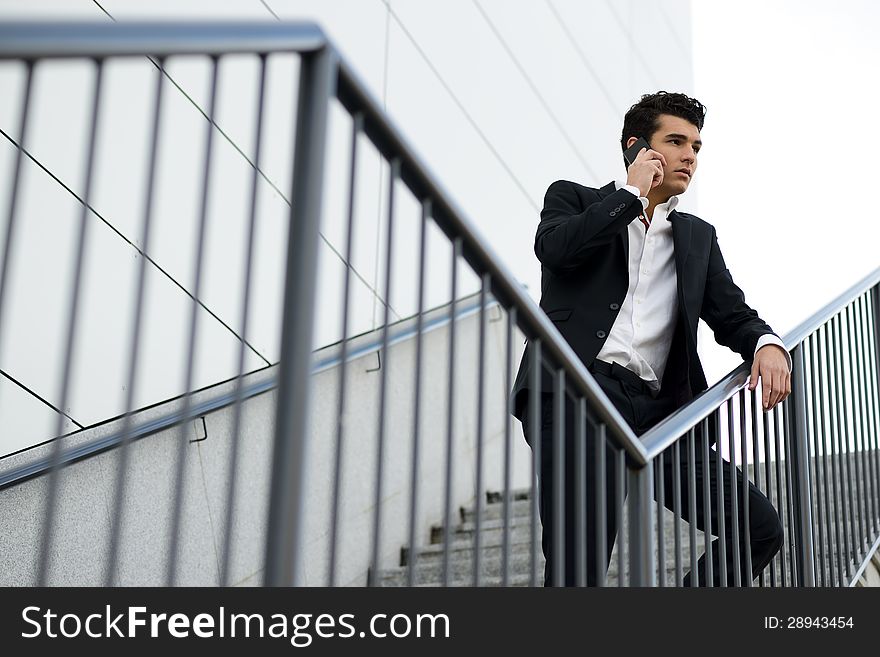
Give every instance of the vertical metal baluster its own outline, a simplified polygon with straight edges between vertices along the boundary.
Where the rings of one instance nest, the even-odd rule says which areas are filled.
[[[779,426],[778,428],[779,416],[778,404],[774,409],[773,413],[774,427],[774,435],[773,439],[774,445],[776,468],[775,467],[778,511],[780,517],[784,522],[785,516],[786,500],[783,499],[783,483],[782,460],[780,445]],[[788,583],[787,577],[785,556],[787,551],[783,548],[779,553],[779,565],[781,584],[782,587],[786,587]]]
[[[249,228],[245,257],[245,274],[243,287],[241,337],[239,348],[237,374],[233,412],[232,440],[230,456],[224,539],[221,561],[220,586],[227,586],[229,582],[229,575],[234,516],[234,508],[237,478],[237,467],[240,443],[240,428],[243,398],[243,379],[245,372],[245,358],[249,325],[249,319],[251,284],[256,227],[256,212],[261,150],[262,129],[266,71],[266,55],[259,54],[260,71],[257,108],[254,132],[255,146],[253,170],[252,171]],[[335,524],[332,542],[335,550]],[[345,360],[343,356],[342,367],[343,373]],[[346,261],[350,263],[350,253]],[[346,333],[343,328],[343,339]]]
[[[836,447],[838,425],[837,420],[838,407],[836,403],[836,389],[838,384],[835,372],[832,366],[833,350],[833,343],[832,320],[828,320],[824,326],[825,363],[828,380],[828,397],[830,442],[832,478],[832,489],[834,509],[834,520],[838,586],[842,586],[845,579],[845,570],[843,553],[846,543],[847,532],[842,525],[845,515],[842,498],[841,475],[838,471],[840,465]]]
[[[449,565],[452,528],[449,523],[452,519],[452,493],[453,471],[454,441],[454,411],[456,331],[456,320],[455,316],[456,308],[458,262],[462,247],[462,241],[459,236],[453,239],[452,258],[451,297],[449,315],[449,353],[447,398],[448,402],[447,415],[447,442],[444,517],[442,578],[443,586],[448,588],[450,579]],[[534,428],[534,421],[540,422],[540,414],[535,412],[532,416]],[[540,345],[537,341],[535,347],[540,355]],[[540,443],[540,424],[538,426],[538,443]]]
[[[853,359],[855,348],[854,321],[851,317],[852,311],[852,304],[848,304],[844,310],[844,315],[846,319],[846,360],[851,389],[851,403],[852,411],[851,420],[853,429],[851,447],[851,457],[855,479],[855,509],[858,525],[858,532],[855,555],[857,564],[861,562],[866,549],[865,544],[867,533],[865,522],[863,484],[864,474],[861,469],[861,462],[860,458],[862,435],[862,425],[861,420],[864,415],[859,392],[860,384]]]
[[[680,447],[681,439],[679,438],[673,445],[673,505],[674,517],[673,521],[675,572],[675,586],[679,587],[683,586],[683,571],[681,539],[681,512]]]
[[[553,400],[554,406],[553,440],[552,447],[553,488],[552,495],[553,533],[551,541],[551,549],[553,556],[553,570],[551,575],[554,587],[560,587],[564,585],[565,577],[565,551],[564,538],[565,534],[564,495],[565,474],[564,453],[564,425],[565,383],[564,370],[560,368],[555,371]]]
[[[409,544],[407,563],[407,585],[412,587],[415,583],[418,554],[416,543],[416,534],[418,507],[418,490],[421,442],[420,438],[421,408],[421,386],[423,362],[423,327],[424,323],[426,246],[428,217],[432,214],[432,199],[423,199],[421,203],[419,242],[418,306],[416,317],[416,356],[413,407],[413,445],[410,493]]]
[[[377,586],[380,571],[382,486],[384,479],[384,456],[389,364],[389,333],[391,301],[391,284],[392,278],[395,186],[400,176],[401,163],[398,157],[390,161],[388,196],[387,229],[385,244],[385,272],[384,313],[382,333],[380,383],[379,395],[376,466],[372,550],[369,586]]]
[[[825,546],[826,542],[826,530],[829,525],[825,512],[827,505],[827,479],[821,478],[824,472],[821,466],[824,462],[820,446],[820,436],[824,436],[821,414],[822,386],[821,381],[821,361],[819,357],[818,331],[808,337],[810,348],[810,374],[812,401],[813,438],[814,454],[815,484],[816,504],[815,515],[819,540],[818,544],[819,552],[819,586],[830,586],[830,578],[826,573],[826,567],[829,561]]]
[[[803,367],[804,389],[803,393],[804,413],[804,435],[801,441],[804,446],[804,459],[811,485],[808,498],[803,501],[809,503],[811,520],[810,533],[814,540],[813,549],[814,561],[812,566],[816,582],[821,587],[822,570],[816,568],[815,556],[817,552],[822,555],[822,540],[816,546],[816,538],[821,530],[819,524],[818,501],[820,496],[818,462],[817,458],[810,453],[811,445],[816,443],[816,393],[815,388],[816,382],[812,365],[813,352],[812,343],[812,336],[808,335],[800,345],[803,352]],[[812,436],[813,443],[809,440]]]
[[[712,559],[713,555],[711,519],[711,508],[712,504],[710,488],[711,465],[708,440],[708,417],[701,422],[703,470],[703,512],[704,534],[704,550],[706,562],[706,587],[714,587],[714,575]]]
[[[34,61],[28,60],[24,62],[25,68],[25,77],[23,95],[21,104],[17,137],[18,141],[12,178],[8,206],[6,214],[7,219],[5,235],[3,243],[3,256],[0,262],[0,354],[2,354],[3,322],[7,283],[9,278],[10,260],[13,251],[23,156],[25,150],[32,93],[32,84],[34,68]]]
[[[182,511],[186,479],[185,475],[190,415],[195,371],[196,343],[198,332],[199,303],[203,271],[205,235],[207,228],[211,165],[213,150],[214,122],[217,95],[219,62],[217,56],[212,56],[208,114],[204,166],[200,204],[200,210],[191,311],[188,323],[187,354],[187,361],[183,392],[183,407],[177,442],[174,506],[170,528],[169,557],[166,578],[166,586],[172,586],[176,584],[178,554],[180,539],[179,535],[182,518]]]
[[[512,469],[512,437],[513,407],[514,399],[510,393],[513,383],[512,367],[514,356],[514,336],[517,323],[517,310],[514,305],[507,310],[507,326],[505,372],[505,397],[506,401],[504,429],[504,455],[503,478],[504,484],[503,513],[502,556],[502,580],[501,585],[505,587],[509,586],[511,541],[510,541],[512,493],[511,489]]]
[[[692,427],[688,432],[687,440],[688,476],[688,500],[689,522],[690,563],[691,583],[691,587],[700,587],[700,580],[697,565],[697,545],[696,532],[697,528],[696,497],[695,449],[695,429]]]
[[[878,523],[880,523],[880,435],[880,382],[880,326],[878,326],[878,313],[880,313],[880,283],[878,283],[866,294],[865,301],[867,308],[866,319],[868,326],[868,350],[870,354],[868,360],[871,383],[871,403],[874,420],[873,442],[872,449],[875,479],[877,483],[877,505]]]
[[[644,587],[655,586],[656,580],[654,570],[655,548],[653,542],[653,518],[650,507],[653,482],[653,472],[652,463],[636,468],[627,468],[629,486],[628,505],[629,578],[627,583],[632,587]]]
[[[874,457],[873,441],[878,431],[876,423],[876,407],[874,391],[874,379],[870,364],[871,349],[870,344],[870,332],[868,326],[868,291],[859,298],[860,316],[859,327],[862,347],[860,351],[863,377],[865,384],[864,392],[866,401],[866,410],[868,414],[868,429],[865,448],[866,458],[866,466],[869,472],[871,487],[870,501],[871,507],[871,530],[873,536],[877,536],[880,531],[878,524],[878,517],[880,517],[880,508],[878,508],[878,483]]]
[[[576,426],[574,452],[575,500],[575,580],[578,587],[586,587],[587,573],[587,561],[586,530],[587,526],[586,501],[587,496],[586,475],[586,433],[587,405],[585,397],[577,396],[575,419]]]
[[[789,422],[787,427],[791,436],[790,442],[795,463],[793,470],[797,478],[793,489],[798,542],[798,556],[797,563],[800,573],[799,586],[815,587],[815,557],[812,516],[812,490],[807,421],[805,365],[805,344],[801,343],[793,351],[792,393],[790,399],[786,400]]]
[[[749,504],[750,480],[748,466],[748,450],[746,408],[746,388],[741,388],[739,392],[740,404],[739,408],[740,414],[740,433],[743,486],[741,491],[744,523],[743,524],[743,541],[745,562],[748,575],[747,579],[742,585],[751,588],[754,577],[751,558],[750,523]],[[757,385],[754,392],[758,391]]]
[[[334,94],[338,65],[334,52],[327,47],[317,51],[301,55],[292,186],[292,200],[283,303],[281,354],[280,358],[266,548],[265,585],[270,586],[297,585],[301,579],[300,566],[304,513],[304,483],[311,411],[310,402],[311,388],[313,319],[318,262],[318,245],[323,189],[324,156],[327,137],[327,117],[330,96]]]
[[[90,110],[89,140],[86,154],[84,188],[80,211],[79,230],[75,250],[75,263],[72,277],[70,303],[66,328],[66,339],[63,350],[64,358],[61,383],[58,394],[58,408],[63,412],[57,414],[51,457],[51,468],[49,472],[43,519],[43,530],[37,572],[37,586],[47,586],[52,547],[63,446],[62,430],[69,397],[73,366],[73,353],[76,343],[76,334],[82,279],[88,234],[90,205],[97,135],[100,118],[100,99],[102,88],[104,61],[94,60],[96,71]]]
[[[799,586],[799,566],[796,553],[798,547],[797,540],[794,500],[795,489],[792,480],[793,470],[796,465],[796,458],[792,449],[790,437],[791,431],[789,426],[791,410],[786,401],[784,407],[783,419],[779,424],[784,438],[786,482],[786,510],[788,522],[789,546],[788,554],[791,577],[791,587]]]
[[[477,431],[476,478],[475,486],[476,504],[475,514],[473,587],[479,587],[481,579],[482,533],[483,490],[483,459],[485,388],[486,317],[485,308],[487,292],[491,289],[491,279],[489,273],[482,273],[481,278],[479,324],[478,353]]]
[[[116,576],[119,542],[123,518],[126,482],[130,453],[132,414],[134,408],[135,390],[137,379],[136,375],[138,364],[142,313],[145,296],[147,256],[149,252],[156,165],[157,159],[163,90],[164,58],[157,58],[156,81],[151,129],[149,159],[140,247],[142,251],[136,286],[134,315],[130,343],[125,410],[116,471],[116,482],[107,563],[104,577],[106,586],[114,586]]]
[[[870,384],[873,427],[871,434],[872,467],[875,481],[875,515],[880,525],[880,445],[878,445],[878,434],[880,434],[880,398],[878,398],[878,376],[880,376],[880,363],[877,346],[880,342],[880,337],[876,323],[877,304],[880,304],[880,284],[876,284],[865,296],[865,321],[868,335],[867,344],[868,355],[867,359],[868,377]]]
[[[868,392],[869,384],[865,369],[865,342],[863,328],[861,303],[862,295],[855,300],[853,307],[853,312],[855,323],[854,336],[857,346],[854,356],[856,363],[856,372],[859,382],[859,398],[861,410],[861,430],[859,455],[863,481],[863,493],[862,502],[865,514],[865,531],[866,547],[870,549],[876,535],[876,528],[874,506],[873,502],[874,492],[872,472],[869,467],[869,459],[868,455],[869,447],[872,415],[869,409],[869,397]]]
[[[615,494],[617,525],[618,565],[618,587],[625,587],[624,569],[626,562],[626,546],[624,538],[624,525],[623,521],[625,490],[625,480],[626,474],[625,455],[622,447],[614,445],[614,452],[616,479]]]
[[[766,493],[769,503],[773,506],[772,483],[771,450],[770,443],[770,431],[769,424],[770,412],[762,413],[762,418],[764,445],[764,456]],[[774,587],[778,586],[777,580],[776,563],[775,554],[769,565],[769,586]]]
[[[854,516],[853,485],[850,439],[850,432],[847,423],[847,418],[852,416],[847,406],[844,388],[845,376],[842,351],[844,349],[840,314],[834,317],[835,323],[836,344],[835,353],[835,365],[838,382],[839,421],[841,425],[838,433],[839,453],[844,462],[841,468],[843,487],[841,492],[847,502],[846,519],[849,534],[846,549],[847,580],[851,580],[853,575],[853,560],[858,546],[856,523]],[[844,451],[844,439],[847,447]]]
[[[531,494],[530,543],[530,586],[535,587],[537,582],[538,553],[541,548],[538,532],[539,522],[539,489],[538,484],[541,480],[541,418],[542,414],[541,391],[541,374],[542,362],[541,351],[542,343],[539,338],[533,340],[531,345],[530,380],[529,410],[528,419],[530,424],[529,433],[531,437],[532,461]]]
[[[362,113],[358,113],[353,116],[351,141],[349,174],[347,220],[346,253],[345,257],[346,267],[343,296],[339,378],[339,391],[337,403],[335,459],[331,527],[330,550],[328,577],[328,586],[336,586],[336,576],[338,541],[340,496],[343,464],[345,421],[344,423],[347,361],[351,269],[354,235],[354,214],[356,187],[357,161],[357,144],[359,136],[363,130],[364,118]],[[411,542],[408,554],[408,565],[413,560],[415,551]],[[420,324],[417,333],[417,340],[421,339]],[[422,321],[420,315],[416,321]],[[412,581],[408,581],[408,585],[412,586]]]
[[[607,565],[607,511],[606,470],[605,466],[606,456],[606,437],[607,431],[605,423],[601,421],[595,443],[596,518],[596,538],[597,544],[595,549],[596,559],[596,586],[601,587],[606,587]]]
[[[829,478],[828,467],[828,446],[827,413],[826,406],[828,398],[825,388],[827,373],[823,366],[825,361],[823,354],[827,357],[827,344],[821,336],[827,336],[824,324],[817,328],[815,336],[816,346],[816,362],[815,377],[818,381],[818,397],[817,404],[819,412],[819,422],[817,430],[822,450],[821,457],[822,468],[824,507],[823,511],[827,545],[826,556],[828,574],[826,581],[828,586],[836,586],[834,563],[835,546],[836,536],[833,532],[836,525],[836,517],[832,516],[830,507],[834,486]]]
[[[723,461],[721,451],[721,412],[719,406],[715,411],[716,440],[715,444],[716,458],[716,478],[718,526],[718,540],[720,575],[720,587],[728,587],[728,581],[726,557],[727,557],[725,514],[725,494],[723,478]]]
[[[759,444],[758,431],[759,423],[758,419],[759,415],[763,413],[763,404],[761,399],[759,399],[759,386],[750,394],[751,408],[752,458],[753,464],[752,468],[754,483],[759,490],[761,489],[759,452]],[[764,575],[763,571],[757,575],[757,582],[759,587],[764,587]]]
[[[733,553],[732,557],[734,568],[733,578],[735,587],[742,587],[741,569],[740,528],[738,508],[738,485],[735,452],[735,429],[733,405],[733,396],[727,400],[729,467],[730,490],[732,527],[732,545]]]
[[[665,485],[664,462],[665,452],[661,452],[658,456],[654,463],[656,468],[655,481],[657,516],[658,568],[658,576],[659,588],[667,587],[666,578],[665,530],[665,516],[664,512],[665,502]]]

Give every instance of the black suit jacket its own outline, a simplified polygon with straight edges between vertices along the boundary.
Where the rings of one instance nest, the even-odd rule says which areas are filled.
[[[600,351],[623,304],[628,286],[628,224],[642,214],[641,202],[627,190],[616,191],[613,181],[600,189],[589,188],[573,182],[561,180],[551,184],[546,193],[534,247],[542,272],[540,305],[584,364],[589,367]],[[667,364],[661,383],[661,393],[674,397],[680,407],[708,387],[697,352],[697,322],[703,318],[713,331],[717,342],[740,354],[744,360],[752,360],[759,336],[774,332],[745,301],[743,292],[733,281],[720,251],[714,227],[696,216],[673,210],[668,218],[672,223],[678,295],[678,317]],[[520,420],[530,384],[531,346],[528,340],[514,384],[514,415]],[[541,384],[542,393],[552,392],[552,376],[544,366]]]

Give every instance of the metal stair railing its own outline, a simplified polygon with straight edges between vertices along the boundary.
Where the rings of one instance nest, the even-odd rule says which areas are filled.
[[[697,426],[705,436],[708,421],[712,417],[728,442],[731,455],[740,437],[740,464],[750,471],[752,482],[761,487],[766,495],[780,505],[789,545],[770,565],[769,585],[824,586],[854,586],[880,545],[880,471],[878,378],[880,345],[880,271],[879,267],[797,326],[782,338],[793,360],[791,396],[758,421],[760,386],[750,393],[745,389],[751,366],[746,361],[698,397],[641,436],[647,453],[646,468],[685,441],[693,441]],[[765,585],[765,574],[760,574],[759,585]],[[714,501],[723,503],[724,490]],[[662,537],[664,529],[660,524],[656,533]],[[704,549],[711,554],[708,538]],[[739,498],[740,488],[730,493]],[[743,510],[748,524],[748,507]]]

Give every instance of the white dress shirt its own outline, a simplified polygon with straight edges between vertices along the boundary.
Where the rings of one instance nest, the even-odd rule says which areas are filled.
[[[672,225],[668,218],[679,202],[678,196],[672,196],[667,202],[656,206],[648,230],[638,218],[627,226],[629,245],[629,284],[623,304],[597,358],[605,362],[616,363],[632,371],[642,378],[655,393],[659,390],[669,354],[678,309],[677,278],[674,256]],[[755,351],[768,344],[777,344],[785,350],[784,343],[773,333],[760,336]],[[639,198],[645,210],[648,205],[648,198],[640,196],[638,188],[615,181],[615,188],[627,190]],[[791,360],[786,350],[790,372]]]

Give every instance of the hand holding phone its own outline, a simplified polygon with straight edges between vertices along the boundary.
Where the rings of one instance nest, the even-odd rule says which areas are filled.
[[[624,157],[628,166],[631,166],[642,149],[650,150],[650,145],[643,137],[639,137],[635,143],[624,151]]]
[[[624,157],[628,164],[627,184],[638,187],[642,196],[646,196],[651,189],[661,184],[663,180],[663,167],[665,163],[665,159],[662,154],[652,150],[649,144],[645,139],[640,137],[635,143],[624,151]]]

